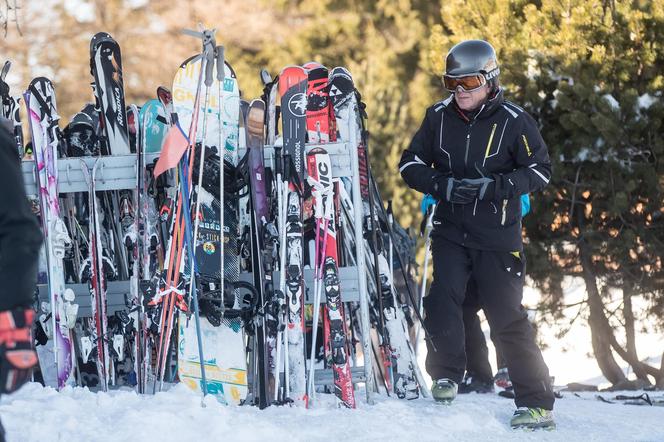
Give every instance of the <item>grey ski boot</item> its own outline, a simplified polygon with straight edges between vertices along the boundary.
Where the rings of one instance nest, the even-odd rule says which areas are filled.
[[[541,428],[549,430],[555,429],[555,424],[552,411],[539,408],[520,407],[515,411],[510,423],[512,428],[515,429],[519,428],[532,429],[537,429]]]
[[[432,395],[435,401],[447,405],[451,403],[456,397],[458,388],[457,383],[447,378],[443,378],[434,381],[431,389]]]

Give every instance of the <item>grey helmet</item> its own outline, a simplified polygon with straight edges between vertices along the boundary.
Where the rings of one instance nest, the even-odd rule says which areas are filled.
[[[489,43],[483,40],[467,40],[457,44],[450,49],[446,58],[446,68],[445,75],[452,77],[459,77],[472,74],[481,73],[485,78],[487,82],[495,88],[498,86],[498,78],[500,71],[495,50]]]

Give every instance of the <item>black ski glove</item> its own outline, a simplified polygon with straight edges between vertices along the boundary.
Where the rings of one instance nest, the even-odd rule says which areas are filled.
[[[37,355],[35,351],[32,333],[32,327],[35,315],[34,311],[30,309],[16,308],[16,309],[0,312],[0,394],[8,394],[15,391],[30,380],[33,368],[35,368],[38,362]]]
[[[478,192],[478,188],[477,185],[464,183],[465,180],[458,180],[451,177],[441,177],[434,182],[433,189],[431,193],[437,200],[448,202],[454,204],[468,204],[473,202]]]
[[[466,188],[475,188],[475,197],[481,200],[492,200],[494,196],[495,192],[495,180],[491,178],[485,178],[471,179],[465,179],[460,181]]]

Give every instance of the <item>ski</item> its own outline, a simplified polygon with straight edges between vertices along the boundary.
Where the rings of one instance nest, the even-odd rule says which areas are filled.
[[[121,154],[130,154],[130,147],[123,81],[120,45],[108,34],[101,32],[92,37],[90,49],[91,72],[94,78],[94,89],[98,102],[98,110],[106,137],[106,153]]]
[[[107,391],[110,381],[111,362],[108,345],[108,324],[106,298],[106,292],[107,288],[104,267],[105,262],[101,240],[101,229],[96,192],[96,177],[99,161],[95,160],[91,173],[86,161],[80,160],[81,168],[88,187],[88,257],[87,262],[88,273],[87,278],[91,297],[92,315],[87,322],[87,330],[89,335],[81,338],[82,358],[85,364],[91,356],[95,358],[96,362],[101,391]]]
[[[14,97],[10,95],[10,89],[5,80],[11,66],[11,62],[7,60],[0,71],[0,116],[10,120],[13,124],[13,132],[19,157],[22,159],[24,154],[24,143],[20,115],[20,97]]]
[[[307,108],[306,115],[307,137],[309,143],[322,143],[329,142],[334,135],[330,123],[332,122],[329,103],[328,82],[328,69],[319,63],[313,62],[309,62],[303,66],[307,73]]]
[[[340,140],[345,141],[357,140],[360,189],[363,217],[361,221],[371,258],[367,260],[367,268],[373,270],[374,301],[377,306],[381,359],[387,387],[392,389],[399,398],[413,399],[419,397],[419,391],[426,395],[416,358],[409,340],[408,328],[403,310],[394,286],[390,268],[382,242],[383,235],[375,211],[375,203],[370,183],[370,172],[367,141],[367,132],[364,127],[361,103],[350,73],[346,68],[338,67],[333,69],[330,75],[330,98],[333,104]],[[362,237],[355,240],[361,241]]]
[[[303,237],[302,216],[302,205],[304,166],[304,149],[306,133],[307,87],[307,74],[302,67],[291,66],[284,69],[279,76],[279,90],[281,97],[282,129],[283,139],[283,171],[282,202],[280,248],[280,291],[286,295],[288,308],[287,330],[284,348],[285,356],[284,360],[287,365],[284,397],[306,402],[305,344],[304,339]],[[277,345],[277,370],[279,370],[280,354],[280,344],[278,336]]]
[[[316,256],[314,269],[316,277],[314,307],[314,343],[316,331],[321,289],[325,293],[326,299],[324,337],[329,362],[334,374],[334,392],[340,404],[348,408],[355,408],[355,400],[348,353],[348,346],[344,308],[341,298],[338,265],[338,254],[337,233],[334,204],[334,185],[332,179],[332,169],[329,156],[323,148],[314,148],[307,155],[308,182],[312,187],[314,201],[316,224]],[[313,371],[311,371],[309,381],[310,397],[313,392]]]
[[[250,103],[247,115],[246,123],[249,173],[250,177],[251,227],[252,233],[252,272],[254,276],[254,285],[258,290],[260,298],[259,303],[263,306],[270,306],[274,299],[274,292],[273,273],[276,261],[276,254],[277,232],[273,224],[269,222],[270,210],[266,180],[264,160],[265,104],[262,100],[256,99]],[[270,343],[268,337],[267,323],[272,319],[268,307],[265,314],[255,318],[255,353],[253,357],[255,368],[253,395],[260,408],[265,408],[270,400],[269,384],[270,364]]]
[[[57,161],[61,146],[62,137],[58,125],[59,120],[54,89],[50,80],[40,76],[31,82],[25,96],[35,158],[36,175],[39,188],[42,230],[44,235],[48,270],[48,284],[50,304],[50,324],[42,317],[42,324],[52,340],[52,348],[57,370],[56,388],[61,389],[68,385],[74,385],[75,354],[71,330],[75,323],[78,306],[71,303],[74,299],[73,292],[65,288],[64,267],[65,248],[71,244],[71,239],[62,218],[58,190],[58,170]]]

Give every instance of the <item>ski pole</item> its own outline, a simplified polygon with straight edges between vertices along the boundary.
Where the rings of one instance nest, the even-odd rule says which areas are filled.
[[[291,172],[291,160],[290,155],[283,154],[283,170],[284,174],[282,202],[282,213],[281,217],[282,229],[282,254],[283,260],[280,264],[282,268],[280,284],[286,305],[290,302],[286,294],[286,259],[287,237],[286,226],[287,208],[289,192],[289,184]],[[285,386],[284,399],[290,398],[290,366],[288,337],[289,333],[288,325],[289,319],[288,310],[285,313],[285,331],[283,339],[284,345],[284,356]]]
[[[311,351],[309,372],[308,387],[309,398],[312,399],[315,395],[314,383],[316,346],[317,335],[323,284],[322,280],[323,274],[323,264],[327,250],[327,241],[325,237],[328,227],[329,219],[326,217],[322,220],[323,226],[323,240],[322,253],[315,257],[315,265],[314,269],[315,273],[315,288],[314,307],[312,333]],[[320,238],[316,238],[317,244]],[[322,221],[318,219],[319,224]]]
[[[198,216],[196,216],[196,223],[194,235],[192,236],[190,221],[189,217],[190,211],[189,202],[189,195],[187,179],[184,168],[181,160],[179,169],[182,179],[182,185],[185,194],[183,200],[185,211],[184,217],[186,233],[186,242],[191,262],[191,274],[189,295],[193,301],[194,309],[194,315],[197,338],[197,343],[199,355],[203,397],[207,396],[207,382],[205,370],[205,363],[202,340],[202,335],[200,325],[200,313],[198,299],[198,288],[194,294],[193,291],[196,284],[196,275],[198,271],[197,261],[195,255],[192,243],[196,242],[196,230],[198,226]],[[200,198],[197,198],[197,206],[200,202]]]
[[[435,210],[435,206],[434,204],[433,209],[430,207],[426,216],[426,225],[424,233],[425,239],[425,243],[424,248],[425,252],[422,281],[417,305],[415,307],[422,316],[423,312],[423,301],[426,291],[428,268],[430,251],[431,235],[430,237],[433,217]],[[421,334],[422,327],[420,326],[417,330],[415,343],[414,343],[416,355],[418,353],[420,333]]]
[[[220,206],[220,241],[221,245],[220,262],[220,283],[221,287],[220,294],[220,298],[222,317],[225,309],[224,289],[224,275],[225,267],[224,258],[226,251],[224,238],[225,234],[224,219],[224,212],[225,208],[224,201],[224,165],[225,149],[223,137],[223,127],[221,115],[222,113],[222,87],[225,77],[224,46],[217,46],[215,53],[217,73],[218,89],[218,132],[219,136],[218,145],[218,152],[220,164],[219,188],[220,192],[219,196]]]
[[[280,148],[274,145],[274,166],[276,177],[277,211],[277,227],[279,234],[279,270],[282,271],[282,263],[284,259],[282,255],[283,243],[281,243],[281,238],[282,230],[281,226],[282,200],[282,182]],[[280,372],[281,342],[281,331],[280,322],[281,312],[278,308],[277,315],[277,331],[275,341],[275,359],[273,376],[274,380],[274,400],[278,403],[279,397]],[[280,273],[279,290],[281,293],[281,280],[284,276]]]
[[[281,149],[275,146],[275,166],[277,177],[277,202],[279,237],[279,252],[280,256],[279,261],[279,272],[280,276],[279,285],[280,296],[284,297],[286,292],[285,287],[286,236],[285,227],[285,195],[287,192],[287,185],[282,174],[282,170],[286,168],[284,157],[281,156]],[[276,344],[275,383],[275,401],[278,400],[278,396],[280,380],[282,340],[285,333],[282,330],[281,324],[278,324]],[[285,376],[285,382],[287,382],[288,374],[286,371]],[[279,312],[279,319],[283,316],[282,311]],[[284,306],[280,305],[280,310]]]

